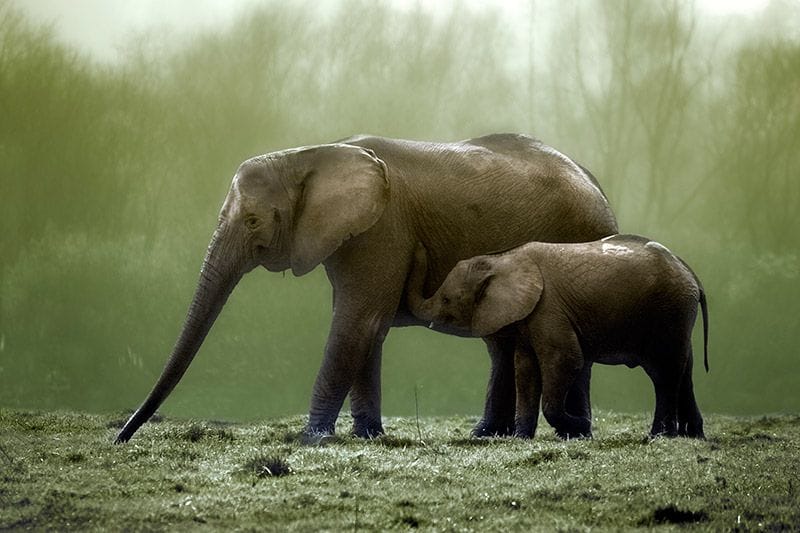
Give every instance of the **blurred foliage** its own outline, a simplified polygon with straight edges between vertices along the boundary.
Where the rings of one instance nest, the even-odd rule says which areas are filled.
[[[0,3],[0,405],[104,411],[136,405],[152,385],[179,330],[221,202],[238,163],[250,156],[291,146],[328,142],[360,132],[415,139],[452,140],[498,131],[528,132],[571,155],[596,174],[618,214],[622,231],[649,234],[682,255],[705,281],[711,308],[711,374],[695,377],[700,409],[740,413],[798,409],[800,313],[800,179],[800,43],[790,21],[800,21],[797,4],[775,0],[760,16],[733,24],[702,18],[686,2],[533,2],[511,32],[507,13],[455,3],[436,11],[351,0],[320,11],[311,2],[269,2],[247,11],[228,27],[202,30],[189,37],[152,32],[128,38],[123,62],[102,65],[57,41],[51,28],[36,26],[8,3]],[[303,279],[254,271],[240,284],[167,409],[184,416],[245,418],[305,412],[330,319],[330,288],[321,268]],[[480,413],[489,363],[481,341],[449,338],[416,328],[392,331],[383,354],[384,413],[414,414],[416,389],[421,414]],[[641,370],[596,366],[593,388],[594,404],[605,408],[650,411],[652,388]]]

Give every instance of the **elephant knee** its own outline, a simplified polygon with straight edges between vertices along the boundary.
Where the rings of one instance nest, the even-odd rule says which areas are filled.
[[[564,415],[566,414],[562,408],[552,403],[548,403],[542,406],[542,412],[545,418],[550,425],[554,427],[557,427],[561,425],[564,419]]]
[[[591,438],[592,434],[591,427],[591,420],[588,418],[571,416],[562,408],[551,405],[543,408],[543,413],[547,421],[555,430],[557,435],[563,439],[586,438]]]

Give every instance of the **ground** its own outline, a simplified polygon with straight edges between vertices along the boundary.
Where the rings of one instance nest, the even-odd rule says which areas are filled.
[[[642,528],[725,530],[800,530],[800,416],[783,415],[746,418],[706,415],[707,440],[645,438],[650,416],[602,412],[595,420],[594,440],[560,441],[542,420],[535,440],[469,438],[474,418],[386,418],[387,436],[367,441],[344,436],[328,439],[316,446],[302,445],[297,437],[304,419],[292,417],[251,424],[163,419],[145,425],[127,445],[111,444],[124,416],[0,410],[0,529],[111,530],[381,530],[414,528],[453,531],[522,530],[612,530]],[[351,421],[343,416],[339,429],[344,434]]]

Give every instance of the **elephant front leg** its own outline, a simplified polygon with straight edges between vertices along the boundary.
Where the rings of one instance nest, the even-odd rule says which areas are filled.
[[[532,438],[535,434],[538,424],[541,390],[541,376],[538,363],[532,348],[520,338],[515,353],[516,408],[514,436],[520,438]]]
[[[380,333],[380,320],[354,316],[347,318],[335,312],[332,329],[326,345],[324,358],[313,389],[308,424],[305,430],[307,436],[313,438],[320,435],[332,435],[335,431],[335,424],[345,398],[359,376],[359,390],[353,397],[353,410],[357,434],[360,427],[366,433],[361,436],[378,435],[383,431],[380,425],[380,386],[372,381],[369,387],[364,387],[366,376],[374,376],[373,372],[379,368],[380,360],[376,361],[371,358],[383,337]]]
[[[513,434],[515,426],[515,405],[516,399],[514,362],[515,336],[493,335],[484,339],[488,347],[491,360],[491,371],[488,386],[483,417],[472,431],[473,436],[479,437],[490,436],[503,436]]]

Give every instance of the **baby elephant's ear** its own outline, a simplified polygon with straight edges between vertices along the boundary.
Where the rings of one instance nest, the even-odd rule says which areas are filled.
[[[539,268],[533,261],[514,253],[491,257],[492,269],[478,289],[472,320],[472,333],[478,336],[485,336],[494,333],[503,327],[523,319],[531,313],[539,300],[543,289],[543,280]]]

